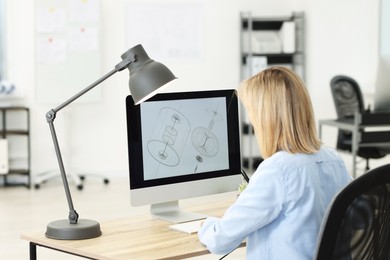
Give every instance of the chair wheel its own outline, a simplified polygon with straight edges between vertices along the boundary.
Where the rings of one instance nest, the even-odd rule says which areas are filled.
[[[109,182],[109,180],[108,179],[104,179],[104,184],[108,184]]]
[[[40,189],[40,184],[36,184],[34,185],[35,189]]]
[[[77,189],[79,190],[83,190],[83,185],[81,184],[79,185],[77,185]]]
[[[85,176],[84,175],[80,175],[79,177],[81,181],[84,181],[85,180]]]

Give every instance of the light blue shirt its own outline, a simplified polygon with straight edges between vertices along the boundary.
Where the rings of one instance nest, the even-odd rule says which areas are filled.
[[[275,260],[296,260],[313,259],[319,229],[326,210],[333,197],[352,180],[346,169],[345,164],[336,151],[323,147],[317,154],[290,154],[286,152],[278,152],[262,162],[252,177],[248,185],[233,205],[229,207],[222,218],[211,217],[206,219],[198,235],[201,242],[205,245],[212,254],[225,254],[235,249],[247,238],[247,259]]]

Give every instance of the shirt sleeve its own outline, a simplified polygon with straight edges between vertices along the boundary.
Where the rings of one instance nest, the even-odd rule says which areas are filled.
[[[205,245],[211,253],[218,254],[226,254],[238,247],[243,240],[251,233],[265,226],[277,218],[281,211],[284,199],[283,180],[282,175],[276,167],[261,167],[262,164],[254,174],[245,190],[239,196],[234,204],[229,207],[222,218],[211,217],[206,219],[198,233],[201,243]]]

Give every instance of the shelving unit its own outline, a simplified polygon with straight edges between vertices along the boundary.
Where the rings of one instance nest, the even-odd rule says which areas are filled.
[[[259,71],[253,71],[253,58],[262,58],[266,61],[265,66],[274,65],[280,65],[289,66],[295,71],[305,80],[304,33],[304,14],[301,12],[297,12],[288,17],[255,17],[248,13],[241,13],[240,25],[241,39],[241,78],[243,79],[255,74]]]
[[[304,17],[304,12],[294,12],[291,16],[283,17],[264,17],[254,16],[249,12],[245,12],[240,14],[240,74],[241,80],[248,78],[265,68],[272,65],[278,65],[287,66],[291,68],[295,71],[305,80],[305,74]],[[262,161],[253,132],[253,128],[250,124],[245,114],[244,109],[241,109],[242,127],[242,149],[243,165],[249,172],[253,172]]]
[[[3,186],[16,186],[23,185],[29,188],[31,184],[30,165],[31,158],[30,151],[30,117],[29,108],[21,106],[0,106],[0,116],[1,120],[0,129],[0,138],[8,141],[9,168],[8,173],[0,175],[3,180]],[[9,179],[12,176],[14,180],[10,183]]]

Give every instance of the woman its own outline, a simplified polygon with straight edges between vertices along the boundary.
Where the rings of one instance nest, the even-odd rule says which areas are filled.
[[[287,67],[271,67],[244,81],[237,91],[238,96],[243,103],[254,129],[257,141],[264,161],[260,165],[253,175],[248,185],[235,202],[226,212],[222,218],[209,218],[205,220],[198,234],[201,242],[206,245],[210,252],[217,254],[225,254],[235,249],[241,242],[247,238],[247,259],[282,259],[296,260],[312,259],[321,222],[327,207],[334,195],[349,183],[351,179],[341,158],[334,150],[322,146],[316,132],[313,110],[309,95],[300,77]]]

